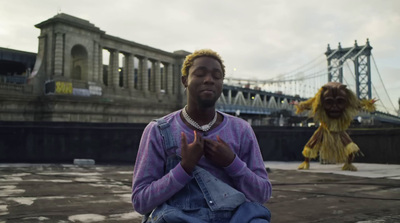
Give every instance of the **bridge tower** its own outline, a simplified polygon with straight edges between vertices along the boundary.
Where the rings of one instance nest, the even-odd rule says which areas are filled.
[[[338,49],[332,50],[328,44],[327,50],[324,54],[327,56],[328,68],[328,82],[338,82],[343,83],[343,65],[346,60],[349,59],[353,61],[354,65],[356,88],[356,93],[359,99],[372,99],[371,80],[371,74],[370,57],[372,48],[369,43],[368,38],[366,44],[363,46],[359,46],[355,40],[354,47],[342,48],[339,42]]]

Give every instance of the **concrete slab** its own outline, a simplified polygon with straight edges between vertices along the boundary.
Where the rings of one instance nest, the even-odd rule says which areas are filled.
[[[72,222],[130,222],[137,223],[141,222],[141,215],[133,210],[130,199],[133,165],[97,165],[83,166],[52,164],[0,164],[0,223],[51,222],[61,223]],[[272,211],[272,222],[279,223],[298,222],[302,223],[319,222],[325,223],[330,222],[387,223],[400,222],[400,182],[395,175],[398,174],[398,167],[390,165],[356,164],[360,173],[340,171],[341,165],[327,165],[311,164],[311,170],[303,171],[296,170],[299,163],[271,162],[266,162],[266,166],[270,168],[269,176],[273,184],[273,197],[265,205]]]
[[[310,170],[299,170],[299,171],[315,173],[330,173],[349,176],[365,177],[370,178],[381,178],[396,179],[400,179],[400,165],[388,164],[380,164],[358,163],[354,163],[358,170],[358,171],[341,171],[343,164],[322,164],[319,162],[310,162]],[[265,166],[272,169],[289,170],[296,170],[301,163],[302,162],[292,162],[270,161],[265,161]]]

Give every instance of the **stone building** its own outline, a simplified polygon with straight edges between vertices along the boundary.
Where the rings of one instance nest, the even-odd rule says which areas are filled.
[[[16,121],[59,121],[82,122],[111,122],[144,123],[182,107],[184,99],[180,70],[184,59],[190,52],[182,51],[168,52],[117,37],[109,35],[88,21],[61,13],[36,25],[40,30],[39,47],[34,68],[26,78],[25,84],[5,83],[0,83],[0,106],[1,120]]]

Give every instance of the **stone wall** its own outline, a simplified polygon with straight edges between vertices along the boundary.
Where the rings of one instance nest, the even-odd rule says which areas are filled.
[[[253,127],[260,145],[261,151],[265,160],[278,161],[296,161],[304,159],[301,153],[304,146],[310,138],[316,129],[315,128],[293,127],[260,127]],[[400,128],[355,128],[353,129],[349,129],[348,132],[353,141],[357,144],[364,155],[355,157],[354,162],[371,163],[377,163],[400,164]]]
[[[88,123],[66,122],[0,122],[0,162],[5,163],[15,162],[44,163],[72,163],[74,158],[93,159],[98,163],[134,163],[142,132],[147,124],[109,123]],[[299,161],[303,160],[301,153],[303,147],[315,130],[315,128],[287,127],[267,127],[257,126],[254,130],[259,142],[264,161]],[[360,147],[364,155],[356,158],[355,162],[400,164],[400,158],[399,148],[400,142],[400,128],[394,129],[350,129],[349,133],[352,138]]]
[[[90,122],[113,123],[147,123],[155,118],[165,115],[180,108],[174,103],[169,103],[169,99],[163,100],[155,98],[127,97],[98,97],[94,96],[90,97],[81,97],[65,95],[49,95],[37,96],[21,92],[25,89],[23,88],[11,95],[2,95],[0,91],[0,121],[36,121],[41,122],[45,121],[64,122]]]

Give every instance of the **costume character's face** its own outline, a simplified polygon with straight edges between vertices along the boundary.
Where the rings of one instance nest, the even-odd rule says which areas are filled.
[[[220,96],[222,92],[223,83],[224,75],[222,71],[221,64],[215,59],[211,57],[204,56],[195,59],[192,66],[189,68],[189,72],[187,76],[182,76],[182,81],[188,92],[188,99],[193,100],[202,107],[213,107]]]
[[[322,106],[326,113],[329,118],[336,119],[340,118],[344,113],[344,112],[348,105],[347,95],[345,90],[347,85],[343,85],[339,83],[332,83],[334,82],[324,85],[323,88],[324,90],[321,96],[321,98]]]

